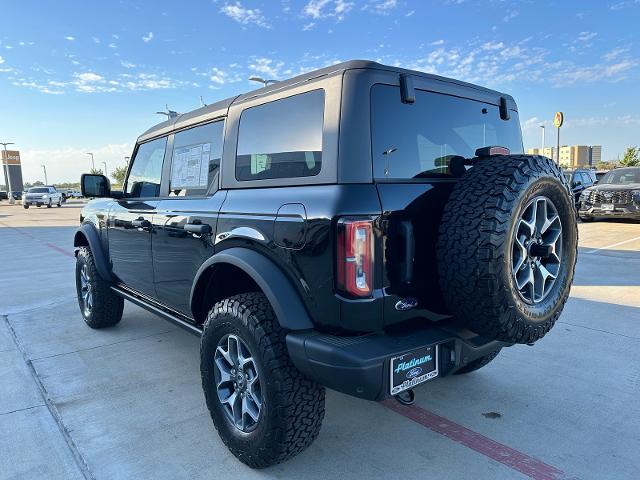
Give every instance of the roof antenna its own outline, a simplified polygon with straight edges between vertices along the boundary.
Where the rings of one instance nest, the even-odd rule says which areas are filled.
[[[202,107],[206,107],[208,105],[204,102],[202,94],[201,96],[200,94],[200,103]]]
[[[269,79],[265,79],[259,76],[254,75],[248,78],[249,81],[253,81],[258,82],[264,84],[264,86],[268,86],[268,85],[273,83],[277,83],[277,80]]]
[[[156,114],[163,115],[167,116],[167,120],[169,120],[178,117],[179,113],[175,111],[169,109],[168,104],[166,104],[165,107],[165,111],[160,111],[156,112]]]

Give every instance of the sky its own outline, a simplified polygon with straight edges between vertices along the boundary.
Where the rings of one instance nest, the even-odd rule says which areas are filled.
[[[76,180],[92,166],[87,152],[94,152],[96,167],[110,170],[125,163],[124,157],[130,155],[137,136],[163,118],[156,114],[166,106],[181,113],[200,107],[200,96],[206,104],[257,88],[248,78],[253,74],[272,79],[283,79],[337,62],[353,59],[368,59],[472,82],[512,94],[518,104],[526,149],[541,145],[541,124],[546,125],[546,145],[555,144],[554,114],[558,109],[565,113],[562,144],[602,144],[604,160],[620,157],[627,146],[640,144],[640,0],[303,0],[238,0],[128,1],[60,0],[49,2],[30,0],[3,0],[0,41],[0,142],[14,142],[21,153],[25,181],[43,180],[41,164],[46,164],[50,183]]]

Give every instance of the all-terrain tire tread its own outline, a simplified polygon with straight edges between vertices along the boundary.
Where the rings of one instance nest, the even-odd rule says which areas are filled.
[[[229,313],[240,319],[257,341],[260,351],[257,355],[262,362],[262,367],[267,379],[271,379],[276,385],[276,400],[271,402],[277,406],[282,421],[280,426],[270,433],[272,442],[250,454],[234,447],[215,425],[224,443],[235,456],[252,468],[263,468],[280,463],[300,453],[313,443],[320,431],[325,411],[325,389],[305,376],[294,366],[289,357],[285,339],[286,332],[281,328],[267,298],[261,292],[251,292],[233,296],[217,303],[208,314],[203,331],[203,338],[207,335],[208,330],[214,326],[216,319]],[[214,409],[211,400],[207,397],[207,406],[210,412]],[[203,371],[203,388],[205,388],[205,376]]]
[[[110,282],[103,280],[99,275],[92,252],[88,247],[83,246],[79,248],[77,255],[77,271],[85,263],[88,265],[90,276],[93,282],[93,305],[90,318],[83,317],[87,325],[94,329],[99,329],[113,326],[120,322],[123,314],[124,304],[124,299],[116,294],[112,291]],[[80,294],[78,288],[78,300],[82,312],[82,303],[80,299]]]
[[[535,324],[522,321],[513,307],[509,308],[508,296],[513,294],[508,286],[501,278],[502,269],[508,267],[504,254],[509,237],[513,207],[533,177],[556,177],[570,196],[569,185],[560,168],[550,158],[534,155],[512,155],[482,159],[462,177],[453,190],[444,210],[437,246],[437,253],[440,284],[448,306],[454,315],[461,319],[474,331],[489,338],[518,343],[532,343],[541,338],[551,329],[559,316],[568,297],[569,289],[567,285],[555,314],[542,322]],[[576,238],[572,243],[577,250],[577,229],[571,229]],[[571,267],[569,282],[573,277],[574,263]],[[571,201],[575,219],[575,204]]]

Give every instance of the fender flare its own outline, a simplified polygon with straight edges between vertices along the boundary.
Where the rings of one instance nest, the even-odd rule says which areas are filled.
[[[103,251],[100,236],[95,226],[85,223],[76,230],[74,237],[74,247],[79,247],[84,245],[81,240],[82,236],[85,238],[92,253],[98,273],[102,279],[110,282],[114,281],[110,268]]]
[[[199,281],[203,273],[216,264],[230,264],[242,270],[255,281],[269,301],[281,327],[290,330],[306,330],[315,328],[301,299],[291,282],[274,262],[263,255],[247,248],[234,247],[222,251],[214,255],[204,262],[197,272],[191,291],[190,304],[192,311],[194,304],[194,295]]]

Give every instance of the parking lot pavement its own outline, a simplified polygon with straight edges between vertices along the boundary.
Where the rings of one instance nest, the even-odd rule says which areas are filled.
[[[326,418],[318,440],[305,452],[287,463],[262,471],[252,471],[236,460],[224,447],[211,424],[200,387],[198,339],[128,303],[123,321],[115,328],[97,331],[84,327],[75,299],[72,236],[80,211],[73,204],[55,209],[25,209],[0,205],[0,262],[3,280],[0,293],[0,478],[89,478],[102,479],[131,478],[414,478],[533,479],[590,478],[640,479],[640,238],[640,224],[595,222],[580,225],[581,247],[572,296],[555,330],[533,347],[519,346],[505,349],[491,365],[473,374],[442,379],[419,388],[415,407],[403,407],[393,401],[379,405],[328,391]]]

